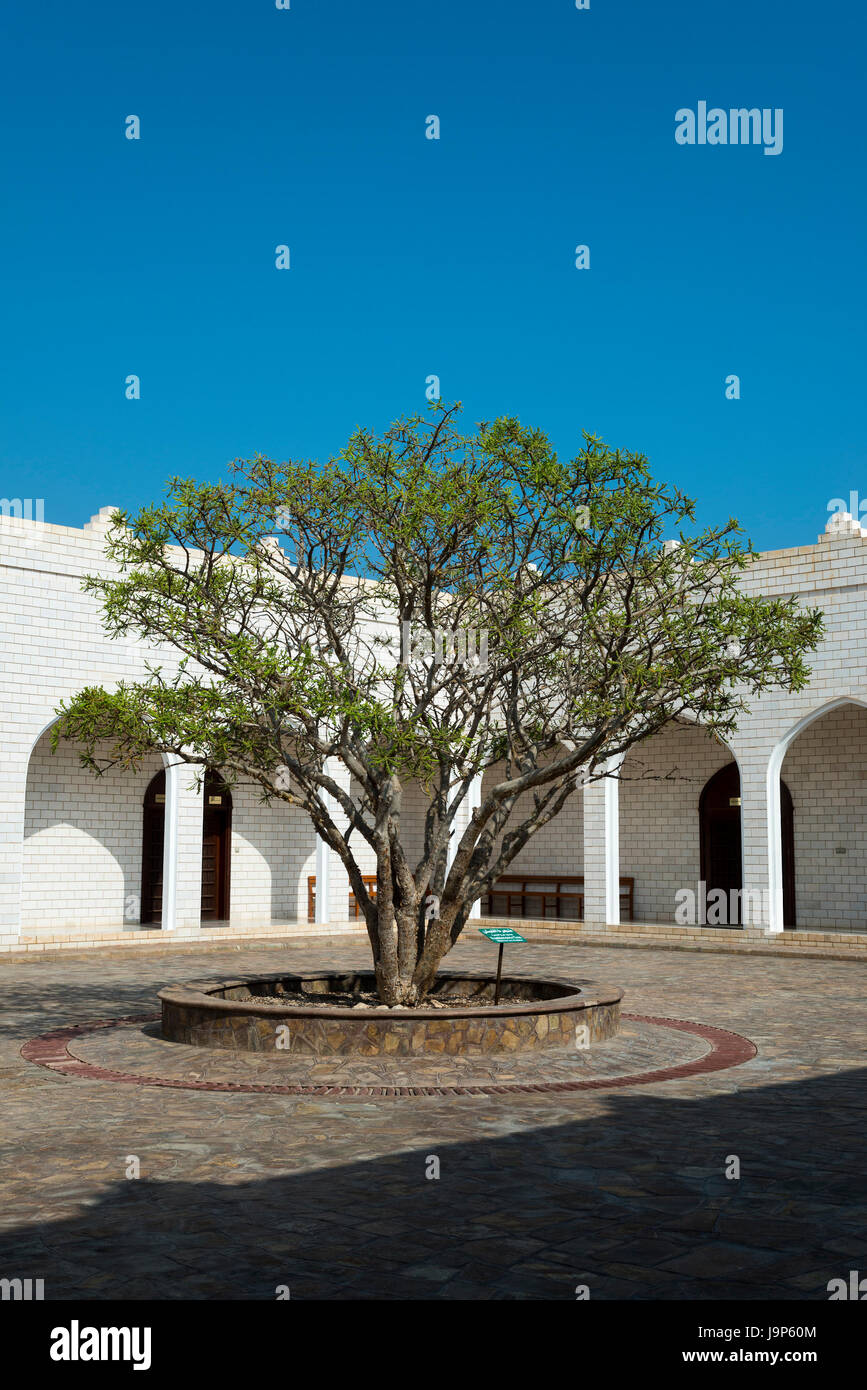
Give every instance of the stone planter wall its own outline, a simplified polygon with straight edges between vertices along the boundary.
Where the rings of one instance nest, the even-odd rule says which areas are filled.
[[[583,989],[572,982],[509,977],[503,980],[500,1005],[493,1007],[493,982],[489,976],[465,973],[440,976],[432,995],[445,1003],[451,993],[472,993],[491,1001],[490,1006],[349,1009],[332,1006],[253,1004],[250,996],[270,993],[279,981],[288,991],[302,988],[311,995],[337,989],[359,993],[372,988],[373,976],[367,973],[312,972],[308,975],[198,982],[168,987],[160,992],[163,1037],[186,1044],[258,1052],[369,1056],[400,1055],[480,1055],[576,1045],[576,1034],[586,1046],[613,1036],[619,1028],[621,990],[606,986]],[[512,998],[531,995],[532,1003],[509,1003]]]

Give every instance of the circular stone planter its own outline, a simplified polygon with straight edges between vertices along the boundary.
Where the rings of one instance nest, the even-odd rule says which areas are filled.
[[[532,979],[512,976],[502,979],[500,1004],[493,1006],[494,982],[489,975],[441,972],[430,995],[443,1007],[391,1008],[384,1006],[358,1009],[314,1004],[314,995],[340,991],[361,995],[376,988],[373,972],[315,971],[303,974],[185,983],[160,990],[163,1038],[194,1045],[244,1051],[315,1054],[324,1056],[487,1055],[550,1047],[587,1046],[615,1035],[619,1027],[622,990],[606,986],[582,987],[560,979]],[[311,995],[311,1005],[267,1005],[251,1002],[251,996],[269,994],[279,982],[288,990]],[[468,993],[491,1004],[448,1006],[449,995]],[[524,997],[532,1003],[509,1002]]]

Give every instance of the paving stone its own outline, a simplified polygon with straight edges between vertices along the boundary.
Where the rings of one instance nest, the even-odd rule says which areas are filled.
[[[273,1299],[277,1283],[289,1283],[293,1299],[575,1299],[575,1284],[589,1283],[592,1299],[825,1299],[827,1282],[863,1265],[863,1233],[867,1220],[865,965],[859,961],[730,956],[545,941],[515,948],[514,969],[610,982],[625,988],[624,1009],[640,1017],[690,1020],[751,1038],[759,1056],[732,1069],[618,1089],[453,1096],[318,1097],[173,1089],[54,1074],[20,1057],[22,1043],[44,1030],[155,1011],[156,991],[170,982],[275,970],[275,947],[244,946],[237,952],[149,948],[118,959],[71,953],[68,959],[4,961],[0,975],[0,1096],[3,1106],[0,1277],[45,1277],[48,1298]],[[366,966],[364,943],[313,938],[286,942],[278,957],[287,970]],[[460,942],[449,963],[476,970],[492,963],[487,945]],[[140,1045],[169,1058],[172,1046],[149,1034]],[[440,1180],[424,1179],[427,1154],[441,1160]],[[728,1154],[741,1159],[741,1180],[724,1178]],[[128,1154],[141,1159],[141,1179],[124,1178]],[[628,1042],[648,1055],[655,1039],[636,1032]],[[255,1077],[263,1059],[251,1054],[245,1078]],[[217,1074],[207,1055],[196,1069]],[[81,1053],[94,1035],[81,1030]]]

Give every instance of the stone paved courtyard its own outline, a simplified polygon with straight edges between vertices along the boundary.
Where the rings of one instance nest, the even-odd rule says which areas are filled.
[[[619,984],[629,1015],[694,1021],[743,1035],[759,1049],[754,1059],[725,1070],[615,1089],[457,1096],[322,1097],[200,1091],[128,1084],[56,1074],[19,1056],[26,1040],[66,1025],[157,1011],[156,991],[171,981],[296,969],[355,968],[369,963],[365,940],[317,939],[228,950],[150,951],[110,958],[94,952],[3,965],[0,1066],[3,1094],[0,1277],[44,1278],[46,1298],[271,1299],[282,1284],[298,1299],[573,1299],[580,1283],[597,1299],[827,1299],[827,1280],[867,1269],[867,1178],[865,1174],[866,965],[855,962],[532,944],[509,948],[509,970]],[[141,1070],[143,1050],[172,1047],[140,1030],[88,1033],[75,1050],[119,1069]],[[623,1042],[643,1064],[665,1054],[665,1035],[683,1060],[706,1050],[691,1037],[626,1023]],[[489,945],[466,940],[448,962],[474,970],[493,964]],[[740,1181],[724,1176],[730,1154],[740,1159]],[[425,1177],[433,1155],[440,1160],[439,1180]],[[125,1176],[133,1155],[141,1162],[138,1180]],[[593,1064],[618,1071],[601,1056]]]

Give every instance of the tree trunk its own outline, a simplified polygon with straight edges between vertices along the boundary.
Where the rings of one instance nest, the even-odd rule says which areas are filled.
[[[378,856],[376,898],[371,902],[368,917],[368,928],[373,947],[377,988],[382,1003],[391,1006],[412,1007],[422,1003],[435,982],[440,964],[451,949],[457,935],[469,916],[471,904],[462,900],[460,893],[439,905],[439,916],[428,918],[412,875],[403,860],[396,868],[391,846],[384,846]]]
[[[375,919],[375,969],[378,993],[383,1004],[411,1006],[419,1001],[419,993],[414,981],[419,953],[419,918],[420,906],[413,879],[406,874],[392,875],[390,854],[385,854],[378,866],[376,899],[371,909]]]
[[[451,949],[456,924],[462,928],[470,910],[470,904],[458,904],[453,902],[442,906],[440,917],[430,923],[425,936],[424,947],[420,952],[414,975],[414,984],[418,998],[423,998],[433,986],[440,964]]]

